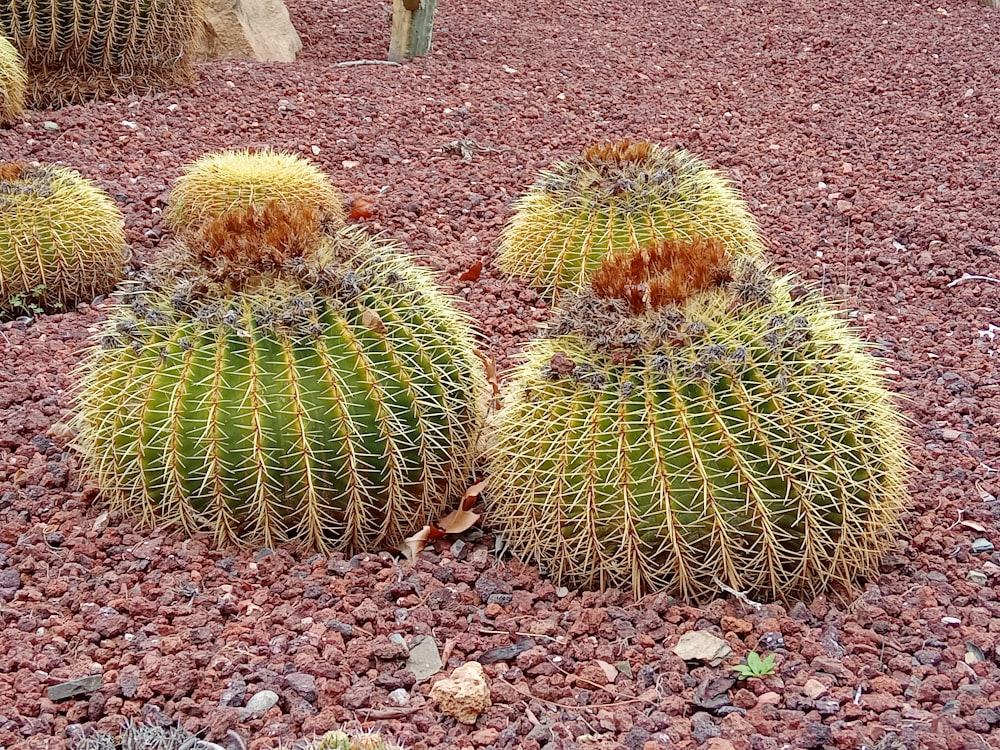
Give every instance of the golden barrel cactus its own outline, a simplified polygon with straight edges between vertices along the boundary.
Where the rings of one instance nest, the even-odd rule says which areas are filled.
[[[175,524],[190,532],[205,531],[221,543],[274,545],[292,539],[312,549],[359,551],[397,544],[436,517],[471,478],[485,385],[468,321],[436,287],[431,277],[388,243],[369,238],[359,230],[345,227],[329,236],[319,232],[319,211],[299,205],[272,204],[248,207],[211,221],[174,252],[173,274],[131,294],[108,323],[83,366],[77,425],[84,466],[112,505],[151,524]]]
[[[49,165],[35,166],[18,163],[0,163],[0,311],[7,314],[35,309],[57,310],[111,291],[123,275],[127,254],[121,210],[103,190],[74,171]]]
[[[0,34],[7,36],[22,55],[29,73],[28,100],[33,107],[57,106],[110,96],[148,93],[191,83],[194,79],[187,52],[196,34],[200,32],[203,14],[201,0],[5,0],[0,6]]]
[[[342,196],[331,183],[328,176],[308,160],[292,153],[267,149],[226,151],[207,154],[186,167],[184,172],[174,183],[165,217],[169,226],[177,232],[194,231],[207,221],[251,205],[262,206],[269,202],[293,204],[298,202],[321,211],[321,220],[343,225],[345,214]]]
[[[549,336],[532,342],[509,384],[510,397],[498,414],[490,446],[490,521],[514,551],[545,566],[556,580],[585,587],[625,586],[637,595],[663,591],[700,601],[728,588],[769,599],[813,595],[835,584],[849,585],[875,574],[880,556],[893,542],[906,500],[907,456],[904,427],[876,360],[822,299],[786,278],[775,279],[757,259],[727,256],[718,242],[661,242],[643,249],[643,257],[606,258],[588,294],[568,299],[558,311]]]
[[[525,195],[516,200],[513,215],[504,228],[496,262],[504,272],[527,279],[553,302],[565,291],[583,292],[606,254],[627,254],[658,239],[681,240],[712,239],[721,241],[728,252],[757,256],[764,250],[756,222],[726,178],[686,151],[675,151],[647,142],[624,141],[590,147],[580,157],[559,163],[541,173]]]
[[[24,111],[27,76],[22,59],[15,48],[4,36],[0,35],[0,126],[11,125],[20,119]]]

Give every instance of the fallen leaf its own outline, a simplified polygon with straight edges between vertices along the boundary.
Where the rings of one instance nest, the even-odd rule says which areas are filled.
[[[619,673],[617,668],[613,665],[600,659],[595,660],[595,662],[601,669],[604,673],[609,683],[614,683],[617,678]]]
[[[459,276],[459,281],[469,281],[473,282],[477,281],[480,277],[483,267],[482,261],[477,261],[465,272]]]
[[[361,321],[364,326],[370,330],[378,334],[383,335],[387,332],[387,328],[381,318],[375,311],[368,308],[364,308],[361,317]]]
[[[982,533],[986,532],[986,527],[979,523],[974,521],[968,520],[961,520],[960,524],[976,531]]]
[[[499,409],[501,404],[500,395],[501,394],[497,371],[495,358],[485,355],[477,349],[473,349],[473,352],[483,363],[489,385],[491,386],[493,399],[491,405],[495,409]]]
[[[372,209],[373,201],[364,197],[360,196],[354,199],[348,214],[348,218],[353,220],[370,218],[375,214]]]
[[[451,638],[446,639],[446,640],[442,650],[441,658],[442,664],[447,664],[448,660],[452,654],[457,644],[456,640]]]
[[[425,526],[415,534],[403,540],[399,547],[400,551],[408,561],[414,561],[419,553],[425,548],[428,542],[442,538],[447,535],[461,533],[472,527],[480,519],[480,514],[471,511],[480,493],[487,483],[485,479],[471,485],[466,491],[457,508],[435,522]]]

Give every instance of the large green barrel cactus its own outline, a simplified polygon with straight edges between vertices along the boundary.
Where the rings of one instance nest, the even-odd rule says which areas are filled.
[[[471,473],[484,384],[466,317],[455,310],[429,276],[389,245],[346,227],[331,237],[277,243],[250,258],[247,243],[233,239],[234,217],[219,231],[211,227],[190,242],[217,242],[222,250],[180,253],[179,266],[229,254],[229,262],[255,265],[258,272],[239,275],[219,264],[201,276],[191,271],[132,295],[111,320],[84,365],[77,423],[85,467],[114,506],[151,523],[176,523],[190,532],[209,531],[220,542],[269,545],[295,539],[314,549],[355,551],[398,542],[437,516]],[[212,272],[243,280],[222,286]]]
[[[122,277],[127,253],[121,211],[102,189],[72,170],[51,166],[33,166],[17,163],[0,163],[0,313],[27,311],[39,307],[48,310],[56,310],[110,291]]]
[[[193,76],[186,52],[202,24],[202,0],[7,0],[0,4],[0,33],[8,37],[24,58],[29,74],[29,101],[32,106],[59,106],[112,95],[141,94],[190,83]]]
[[[23,62],[14,46],[0,33],[0,126],[11,125],[20,119],[24,111],[27,77]]]
[[[514,213],[504,229],[496,261],[504,272],[527,279],[549,298],[556,301],[563,290],[583,292],[605,254],[629,252],[658,239],[689,240],[699,238],[720,240],[730,251],[757,256],[764,250],[756,222],[727,179],[684,150],[671,150],[646,142],[623,142],[590,147],[578,158],[561,162],[542,172],[528,192],[516,201]]]
[[[264,149],[228,151],[207,154],[188,166],[172,187],[169,206],[165,215],[168,225],[176,231],[193,231],[209,220],[251,205],[262,206],[268,202],[303,203],[319,209],[325,219],[342,225],[345,215],[342,197],[326,175],[309,161],[293,153]]]
[[[744,258],[690,286],[685,295],[658,295],[658,278],[595,278],[595,292],[566,302],[549,337],[533,342],[512,379],[509,399],[498,415],[490,452],[490,519],[513,550],[547,566],[556,579],[584,586],[630,587],[636,595],[662,590],[697,600],[722,592],[724,586],[771,599],[813,594],[833,584],[850,584],[875,573],[880,554],[892,544],[904,503],[907,462],[903,426],[885,386],[877,360],[817,295],[804,293],[788,279],[773,280],[759,262]]]

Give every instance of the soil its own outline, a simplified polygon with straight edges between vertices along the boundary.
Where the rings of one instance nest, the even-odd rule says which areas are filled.
[[[904,535],[863,591],[760,607],[724,593],[704,607],[686,606],[660,594],[634,603],[624,592],[561,591],[536,570],[496,551],[488,526],[431,547],[412,566],[385,552],[347,559],[276,550],[212,549],[207,540],[147,529],[107,511],[95,489],[79,477],[61,425],[72,411],[73,370],[108,301],[0,326],[0,747],[62,747],[81,734],[118,727],[124,716],[181,724],[220,744],[266,748],[341,726],[381,729],[411,748],[753,748],[983,749],[1000,746],[1000,556],[997,552],[1000,480],[1000,13],[969,0],[872,4],[833,0],[820,6],[790,0],[587,3],[471,0],[438,4],[433,53],[401,66],[334,67],[336,62],[385,59],[390,4],[345,0],[287,0],[305,46],[296,64],[216,62],[198,66],[199,83],[187,90],[28,114],[26,121],[0,133],[0,158],[65,164],[100,182],[121,204],[137,264],[149,261],[169,238],[161,220],[170,184],[183,165],[207,151],[264,144],[305,154],[331,173],[348,198],[370,198],[375,214],[359,223],[398,240],[436,269],[481,325],[483,342],[505,371],[548,312],[535,293],[494,271],[494,251],[513,199],[542,168],[595,142],[627,137],[684,145],[733,176],[765,229],[777,267],[814,280],[850,316],[891,370],[912,427],[913,497]],[[432,683],[475,658],[485,662],[493,703],[471,727],[446,717],[428,697]],[[721,663],[685,662],[672,652],[681,634],[695,629],[722,636],[734,653]],[[448,657],[441,675],[418,682],[405,654],[423,634]],[[778,654],[774,676],[735,682],[730,667],[751,651]],[[61,701],[48,698],[49,686],[96,673],[103,686]],[[240,713],[249,696],[272,689],[279,702],[256,719]],[[478,280],[458,279],[477,262],[485,264]],[[475,144],[465,159],[456,140]]]

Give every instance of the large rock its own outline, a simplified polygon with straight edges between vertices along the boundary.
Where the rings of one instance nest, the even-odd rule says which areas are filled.
[[[282,0],[204,0],[204,32],[191,50],[193,59],[199,61],[218,59],[247,58],[263,61],[292,62],[303,45],[290,20],[288,12]]]

